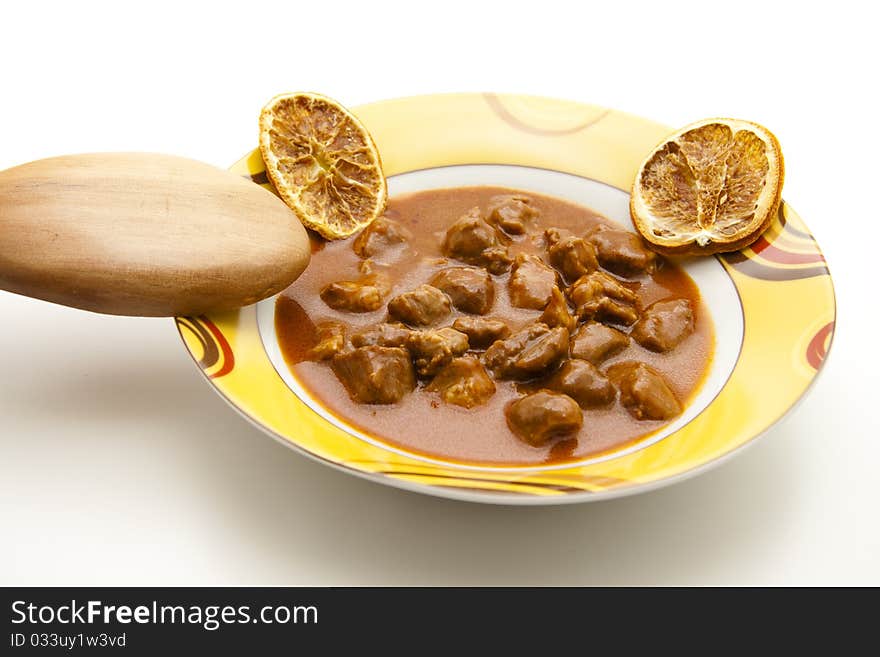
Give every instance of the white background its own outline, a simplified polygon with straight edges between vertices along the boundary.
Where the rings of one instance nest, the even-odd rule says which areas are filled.
[[[235,414],[208,388],[181,345],[171,320],[118,318],[90,314],[0,293],[0,584],[880,584],[880,446],[877,299],[878,264],[876,23],[857,2],[797,3],[789,13],[771,2],[600,4],[549,2],[466,3],[288,2],[238,3],[232,12],[221,3],[4,3],[0,13],[0,169],[47,156],[84,151],[139,150],[174,153],[226,167],[256,144],[256,118],[262,104],[279,91],[319,90],[350,105],[416,93],[493,90],[563,97],[601,104],[678,125],[706,116],[727,115],[758,120],[779,135],[787,161],[785,197],[805,219],[826,253],[838,293],[839,322],[830,361],[811,394],[792,417],[756,445],[717,470],[658,492],[603,503],[557,508],[499,508],[440,500],[364,482],[311,462],[262,435]]]

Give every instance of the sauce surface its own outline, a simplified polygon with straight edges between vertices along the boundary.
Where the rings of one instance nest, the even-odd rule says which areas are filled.
[[[364,313],[337,311],[327,306],[318,295],[327,284],[361,277],[365,261],[352,250],[353,239],[314,243],[311,263],[299,279],[277,298],[275,323],[282,354],[296,379],[330,412],[366,434],[409,451],[450,460],[472,463],[521,465],[576,460],[612,450],[657,432],[668,421],[637,420],[616,400],[606,407],[584,409],[582,428],[577,433],[535,448],[517,437],[506,424],[505,407],[528,390],[529,384],[495,379],[496,392],[486,404],[468,409],[442,402],[437,394],[424,391],[425,381],[395,404],[381,405],[355,403],[328,363],[310,360],[310,352],[316,341],[315,325],[329,319],[345,323],[353,331],[388,321],[386,308]],[[540,236],[546,228],[557,227],[582,235],[600,223],[619,229],[618,225],[589,209],[570,202],[530,192],[497,187],[466,187],[410,193],[389,199],[386,215],[408,228],[412,234],[403,253],[386,261],[378,256],[372,266],[389,274],[393,285],[389,298],[416,288],[444,268],[461,265],[440,252],[448,226],[474,206],[486,207],[492,197],[504,194],[526,194],[539,212],[540,233],[513,240],[510,249],[512,255],[523,253],[546,257],[546,245]],[[693,398],[707,371],[714,345],[712,322],[691,278],[678,266],[662,258],[654,272],[626,280],[626,285],[637,291],[641,308],[665,298],[689,299],[694,312],[694,330],[674,350],[664,353],[651,352],[632,340],[624,350],[601,363],[602,372],[615,363],[636,360],[648,364],[661,374],[684,407]],[[513,307],[509,299],[509,272],[494,276],[495,301],[486,317],[502,319],[513,332],[537,320],[543,311]],[[453,308],[452,313],[440,326],[450,326],[456,318],[469,316]]]

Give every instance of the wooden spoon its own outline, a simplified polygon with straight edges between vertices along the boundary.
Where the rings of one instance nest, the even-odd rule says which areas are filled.
[[[289,285],[309,263],[309,239],[301,223],[282,201],[265,189],[237,175],[199,162],[167,155],[136,153],[103,153],[59,157],[29,163],[0,172],[0,289],[83,309],[110,314],[149,316],[191,315],[240,307],[275,294]]]

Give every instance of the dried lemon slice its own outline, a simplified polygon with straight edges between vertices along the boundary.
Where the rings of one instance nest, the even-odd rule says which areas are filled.
[[[635,228],[657,251],[670,254],[707,254],[739,250],[754,242],[767,228],[778,209],[784,176],[784,163],[778,139],[765,128],[757,124],[741,120],[716,118],[693,123],[670,136],[655,148],[642,164],[633,185],[630,208]]]
[[[387,184],[382,170],[380,157],[372,138],[357,118],[334,100],[317,94],[305,92],[277,95],[262,110],[260,116],[260,149],[269,176],[280,196],[305,225],[329,239],[348,237],[368,225],[384,211],[387,197]]]

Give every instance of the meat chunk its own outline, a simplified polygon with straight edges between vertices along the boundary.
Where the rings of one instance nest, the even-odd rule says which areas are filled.
[[[391,299],[388,304],[388,311],[391,316],[412,326],[426,326],[434,324],[447,316],[451,310],[450,299],[441,290],[429,285],[421,285],[411,292],[405,293]]]
[[[455,222],[447,231],[441,251],[446,255],[469,264],[485,266],[492,274],[499,274],[505,272],[509,268],[511,261],[507,248],[500,242],[495,229],[480,216],[479,209],[475,207]]]
[[[507,247],[499,244],[486,249],[476,263],[486,268],[491,274],[498,275],[502,274],[509,269],[513,260]]]
[[[580,320],[594,319],[599,321],[629,325],[633,324],[638,318],[638,314],[634,306],[637,298],[634,292],[609,275],[602,272],[594,272],[580,278],[567,289],[568,296],[575,308],[575,312]]]
[[[554,270],[546,265],[541,259],[535,256],[526,254],[519,254],[512,269],[509,281],[509,288],[510,298],[512,306],[542,310],[550,302],[552,291],[556,286],[556,275]]]
[[[469,313],[482,315],[489,311],[494,301],[494,284],[491,277],[485,270],[472,267],[452,267],[439,272],[431,279],[430,284],[445,293],[457,309]]]
[[[528,379],[543,373],[555,367],[568,354],[568,331],[562,327],[550,328],[540,323],[535,323],[502,340],[497,341],[488,348],[484,355],[485,364],[498,378]]]
[[[631,304],[635,303],[637,299],[635,292],[625,286],[618,280],[603,272],[594,272],[578,279],[569,289],[570,293],[578,298],[572,301],[579,302],[588,299],[595,295],[590,294],[586,297],[581,297],[580,294],[586,294],[593,290],[599,294]]]
[[[510,330],[504,322],[494,319],[471,317],[464,317],[454,320],[452,327],[468,336],[470,349],[484,349],[493,343],[497,340],[505,338],[510,334]]]
[[[464,356],[452,360],[440,371],[426,388],[426,390],[439,393],[444,402],[468,408],[472,408],[486,403],[495,392],[495,385],[483,366],[477,359],[471,356]]]
[[[637,235],[628,231],[601,225],[588,234],[587,238],[596,248],[598,262],[605,268],[622,276],[628,277],[650,272],[655,268],[657,258],[656,254],[648,249],[642,239]]]
[[[582,427],[583,419],[581,410],[576,401],[566,395],[544,390],[540,390],[513,402],[506,408],[506,417],[508,426],[516,435],[533,446],[541,446],[553,438],[577,432]]]
[[[385,216],[380,216],[367,226],[357,237],[353,243],[353,251],[362,258],[369,258],[379,256],[406,243],[412,236],[411,232],[398,222]]]
[[[353,400],[359,403],[376,404],[389,404],[397,402],[415,387],[415,378],[409,355],[405,349],[392,347],[367,346],[338,354],[333,357],[332,364],[333,371],[346,388]]]
[[[550,263],[559,271],[566,283],[572,283],[582,276],[598,269],[598,263],[595,248],[588,242],[565,231],[555,228],[549,228],[545,233],[545,237],[549,245],[547,250]]]
[[[655,302],[643,311],[642,316],[633,327],[631,337],[648,350],[658,352],[667,352],[674,348],[694,331],[694,314],[689,300],[680,298]]]
[[[570,332],[574,329],[576,322],[575,318],[570,313],[567,301],[565,297],[558,287],[554,286],[551,293],[551,298],[540,318],[539,321],[551,327],[561,326]]]
[[[610,403],[616,397],[616,391],[608,379],[593,365],[585,360],[572,359],[566,361],[548,382],[548,388],[565,394],[572,398],[583,408],[600,406]]]
[[[337,353],[343,350],[345,343],[345,336],[346,328],[343,323],[336,321],[327,321],[319,323],[315,326],[316,338],[315,344],[310,351],[310,357],[318,361],[330,359]]]
[[[409,339],[407,345],[412,355],[416,371],[419,376],[426,377],[432,376],[446,365],[451,362],[454,357],[464,354],[468,349],[468,339],[466,335],[452,328],[447,327],[435,330],[413,331]]]
[[[374,345],[389,347],[405,347],[412,331],[402,324],[396,323],[381,323],[376,325],[370,326],[355,333],[351,337],[351,344],[355,347],[360,347]]]
[[[620,392],[620,401],[637,420],[668,420],[680,414],[682,409],[679,402],[665,380],[656,370],[641,362],[630,361],[610,366],[606,375]]]
[[[484,250],[498,243],[497,235],[491,225],[484,221],[480,215],[479,208],[475,207],[470,210],[448,228],[442,248],[445,255],[465,261],[478,259]]]
[[[627,347],[629,343],[629,337],[621,331],[597,322],[590,321],[580,327],[571,338],[570,348],[572,357],[598,365],[608,358],[618,353]]]
[[[341,281],[329,284],[321,290],[320,297],[328,306],[336,310],[358,313],[375,311],[382,307],[385,298],[391,289],[384,280],[375,276],[368,276],[358,281]]]
[[[531,205],[531,199],[521,195],[501,195],[491,198],[488,210],[489,221],[497,226],[510,235],[521,235],[525,233],[528,223],[538,215],[538,210]]]

